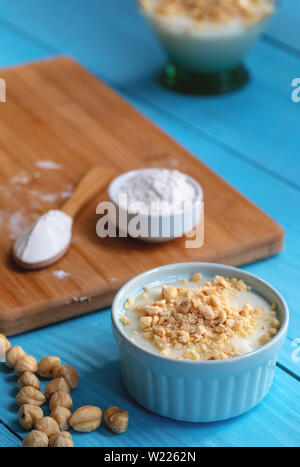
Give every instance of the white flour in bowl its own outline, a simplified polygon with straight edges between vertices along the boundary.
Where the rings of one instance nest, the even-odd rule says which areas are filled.
[[[130,210],[135,210],[138,212],[148,211],[151,205],[153,212],[174,212],[182,210],[186,203],[193,203],[197,197],[197,191],[190,178],[186,175],[176,170],[162,169],[154,168],[156,169],[147,169],[140,171],[135,174],[120,188],[119,193],[127,196],[127,205]],[[119,204],[122,206],[122,199]]]

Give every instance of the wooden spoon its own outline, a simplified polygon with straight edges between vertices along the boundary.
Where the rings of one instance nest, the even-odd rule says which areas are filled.
[[[96,196],[100,191],[104,190],[115,174],[112,168],[96,166],[87,173],[75,190],[72,196],[61,209],[61,211],[69,216],[74,220],[84,206]],[[13,258],[16,263],[23,268],[31,270],[44,268],[49,266],[56,262],[65,254],[69,247],[69,244],[54,256],[44,261],[27,263],[21,260],[16,253],[15,246],[18,240],[17,240],[13,248],[12,253]],[[19,237],[20,238],[24,233],[23,231]]]

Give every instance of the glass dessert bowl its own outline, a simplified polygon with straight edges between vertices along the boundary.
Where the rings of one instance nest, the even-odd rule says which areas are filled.
[[[247,51],[264,30],[269,19],[276,10],[277,0],[139,0],[138,5],[167,54],[169,61],[163,70],[163,81],[166,86],[177,91],[195,94],[220,94],[238,89],[248,81],[248,72],[242,64],[242,60]]]

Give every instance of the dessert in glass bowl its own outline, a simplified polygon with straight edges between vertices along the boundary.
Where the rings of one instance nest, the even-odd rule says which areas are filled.
[[[277,1],[273,0],[140,0],[138,4],[145,17],[168,55],[169,61],[165,68],[163,78],[166,85],[174,90],[191,93],[208,94],[217,94],[232,91],[244,85],[248,79],[247,71],[241,62],[248,49],[264,30],[268,20],[275,12]]]

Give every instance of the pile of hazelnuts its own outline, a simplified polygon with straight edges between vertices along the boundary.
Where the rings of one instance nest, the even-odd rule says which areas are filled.
[[[98,429],[102,420],[102,410],[98,407],[90,405],[81,407],[72,413],[73,403],[70,392],[78,386],[79,378],[78,373],[75,368],[69,365],[61,365],[60,359],[56,356],[46,356],[38,363],[33,356],[26,355],[25,351],[19,346],[12,346],[4,335],[0,333],[0,351],[4,346],[5,360],[7,367],[14,370],[18,380],[18,392],[16,399],[20,407],[18,414],[19,424],[29,433],[23,440],[23,447],[73,447],[74,443],[71,435],[67,430],[71,428],[80,432],[90,432]],[[107,427],[116,434],[124,433],[128,427],[129,417],[128,411],[112,405],[104,413],[104,417]],[[41,391],[41,383],[36,374],[45,379],[51,379],[45,390],[45,395]],[[49,416],[44,417],[42,407],[48,401],[51,412]]]

